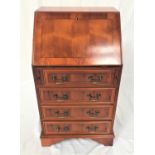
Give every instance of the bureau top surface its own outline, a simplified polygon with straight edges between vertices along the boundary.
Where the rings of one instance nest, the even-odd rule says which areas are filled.
[[[64,8],[57,7],[51,8],[43,7],[35,11],[34,21],[33,44],[33,49],[32,66],[77,66],[112,65],[122,65],[121,39],[120,16],[119,12],[113,8],[70,8],[62,7]]]

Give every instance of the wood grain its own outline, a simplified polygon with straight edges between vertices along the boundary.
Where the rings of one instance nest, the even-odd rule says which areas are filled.
[[[113,128],[121,77],[123,64],[122,60],[121,37],[120,14],[115,8],[91,7],[84,8],[64,7],[42,7],[35,11],[34,18],[32,64],[33,74],[41,123],[42,130],[41,137],[42,146],[48,146],[67,139],[74,138],[89,138],[105,145],[112,145],[114,137],[113,132]]]
[[[43,121],[43,126],[44,130],[43,130],[45,134],[60,134],[58,135],[67,134],[110,134],[111,132],[112,122],[110,121],[82,121],[78,122],[74,121],[59,122],[55,121]]]
[[[101,87],[105,88],[110,87],[118,87],[119,85],[119,81],[118,83],[117,76],[118,76],[120,71],[120,67],[118,66],[105,67],[101,66],[99,67],[64,67],[66,68],[60,67],[33,67],[34,72],[34,76],[37,88],[38,87],[40,87],[42,85],[46,87]],[[67,77],[67,81],[63,81],[63,77],[65,76]],[[55,79],[52,78],[55,77]]]
[[[39,90],[41,102],[46,104],[46,103],[50,104],[57,102],[61,104],[61,103],[65,104],[66,103],[81,102],[85,103],[88,102],[93,104],[94,103],[102,102],[103,103],[108,103],[110,104],[114,102],[115,98],[115,88],[67,88],[69,89],[63,88],[39,88]]]
[[[120,17],[119,12],[102,12],[98,13],[94,12],[69,12],[71,11],[61,13],[55,12],[38,11],[35,12],[34,26],[33,49],[33,59],[32,63],[35,67],[36,65],[49,66],[76,66],[105,65],[118,65],[122,64],[121,51]]]
[[[60,105],[58,106],[43,106],[41,107],[42,113],[42,120],[61,120],[65,121],[66,120],[79,120],[77,121],[86,120],[112,120],[113,112],[113,105],[92,105],[86,106],[88,105],[78,106],[77,105],[73,106]]]

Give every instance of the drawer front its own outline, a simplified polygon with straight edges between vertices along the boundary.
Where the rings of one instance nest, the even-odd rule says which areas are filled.
[[[107,134],[111,132],[112,124],[112,122],[108,121],[101,121],[87,122],[83,121],[79,122],[65,121],[67,122],[43,122],[44,132],[46,134]]]
[[[45,70],[43,71],[45,76],[45,84],[48,86],[58,86],[58,87],[63,85],[68,86],[74,86],[89,85],[93,86],[98,85],[104,86],[113,85],[114,73],[113,69],[97,70],[55,70],[57,71],[53,70],[48,69],[50,70]]]
[[[114,87],[118,87],[121,73],[121,68],[112,66],[113,67],[85,67],[81,68],[77,67],[33,67],[33,72],[35,83],[37,87],[44,86],[49,87],[47,86],[58,87]]]
[[[41,108],[42,112],[43,120],[112,120],[113,110],[113,106],[109,105],[106,105],[102,106],[68,106],[61,106],[61,109],[60,107],[52,106],[44,106]]]
[[[113,103],[115,98],[115,88],[66,88],[39,88],[40,96],[40,97],[42,104],[51,103],[67,103],[80,102],[95,103],[99,102],[103,103]]]

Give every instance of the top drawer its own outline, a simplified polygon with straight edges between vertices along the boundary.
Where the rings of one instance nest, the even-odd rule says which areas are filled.
[[[42,69],[35,69],[35,70],[34,74],[36,83],[40,85],[50,86],[57,87],[80,87],[98,87],[103,86],[101,87],[108,86],[116,86],[118,83],[118,72],[116,75],[116,71],[114,68],[96,69],[77,69],[79,68],[61,69],[44,68]]]

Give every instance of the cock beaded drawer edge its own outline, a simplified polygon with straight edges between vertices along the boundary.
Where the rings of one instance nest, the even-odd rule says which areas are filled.
[[[41,140],[42,146],[48,146],[66,139],[75,138],[89,138],[105,145],[112,145],[114,136],[113,131],[113,127],[116,109],[117,101],[122,69],[121,33],[120,22],[120,14],[115,8],[60,8],[56,7],[52,8],[42,7],[35,11],[34,20],[33,46],[32,63],[33,74],[34,78],[41,123],[42,130],[41,135]]]

